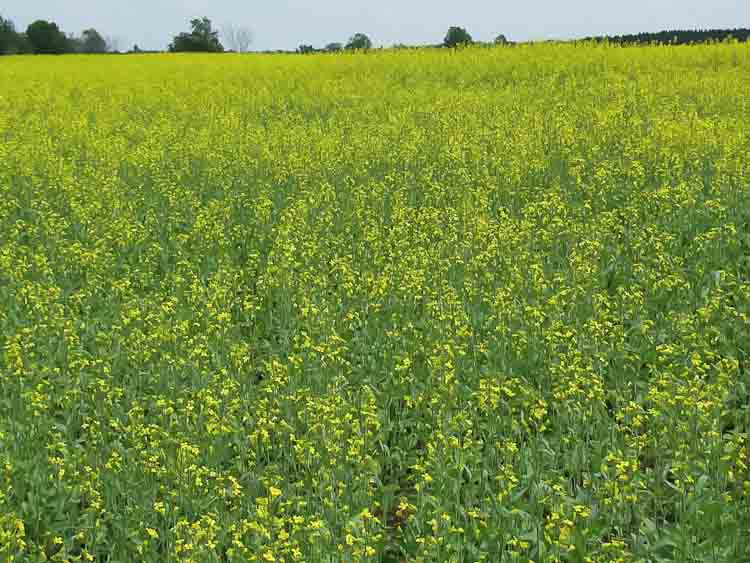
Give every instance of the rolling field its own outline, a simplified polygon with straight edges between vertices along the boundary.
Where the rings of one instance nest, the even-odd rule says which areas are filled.
[[[0,561],[190,562],[741,563],[750,556],[750,44],[632,48],[560,45],[327,56],[237,56],[9,57],[0,66]]]

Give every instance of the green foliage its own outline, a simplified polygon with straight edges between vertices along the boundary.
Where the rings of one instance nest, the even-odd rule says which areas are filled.
[[[16,52],[18,48],[18,35],[16,31],[14,23],[11,20],[3,18],[0,14],[0,55],[5,54],[11,54]]]
[[[735,40],[741,42],[750,41],[750,29],[746,28],[730,29],[690,30],[667,30],[656,32],[646,32],[614,36],[607,36],[587,37],[583,41],[594,41],[620,45],[640,45],[659,44],[686,45],[691,44],[714,43]]]
[[[0,562],[277,563],[745,563],[750,561],[750,243],[750,131],[748,127],[750,44],[623,49],[594,44],[520,46],[510,49],[384,51],[375,56],[292,56],[6,57],[0,65]]]
[[[443,45],[447,47],[456,47],[462,45],[471,44],[473,40],[470,34],[463,27],[451,26],[447,32],[443,42]]]
[[[494,44],[497,45],[504,45],[508,44],[508,40],[504,34],[499,34],[494,40]]]
[[[169,52],[223,52],[224,49],[219,39],[219,31],[213,30],[211,22],[207,17],[193,19],[190,23],[192,30],[188,33],[184,32],[177,35],[169,46]]]
[[[83,52],[83,42],[81,37],[78,37],[73,34],[66,35],[65,52],[66,53],[74,54]]]
[[[37,20],[28,26],[26,32],[26,36],[33,52],[39,54],[62,54],[71,51],[71,46],[66,36],[59,28],[56,23],[43,20]]]
[[[348,50],[367,50],[372,48],[372,41],[366,34],[362,33],[357,33],[350,38],[345,48]]]
[[[84,31],[81,36],[81,52],[91,54],[101,54],[107,52],[107,43],[103,36],[96,30],[92,28]]]
[[[345,47],[341,43],[337,42],[333,42],[326,45],[325,50],[327,52],[341,52],[344,48]]]

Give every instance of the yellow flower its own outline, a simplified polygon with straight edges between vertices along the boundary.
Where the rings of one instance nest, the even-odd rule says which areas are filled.
[[[269,488],[269,493],[272,499],[274,499],[282,495],[282,491],[272,486],[272,487]]]
[[[368,508],[364,508],[360,513],[359,516],[364,520],[371,519],[372,515]]]

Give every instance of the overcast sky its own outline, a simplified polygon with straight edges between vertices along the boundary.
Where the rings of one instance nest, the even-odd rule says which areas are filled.
[[[489,40],[502,33],[512,40],[563,38],[682,28],[709,28],[750,27],[750,0],[347,0],[2,0],[0,15],[12,19],[21,30],[37,18],[56,21],[63,31],[79,33],[85,28],[94,27],[103,34],[121,38],[121,48],[128,48],[137,43],[143,49],[164,49],[174,34],[187,29],[190,17],[208,16],[218,29],[226,22],[252,27],[255,34],[254,49],[293,49],[303,43],[318,47],[334,41],[344,42],[356,32],[366,32],[377,46],[399,43],[439,43],[450,25],[466,27],[476,40]]]

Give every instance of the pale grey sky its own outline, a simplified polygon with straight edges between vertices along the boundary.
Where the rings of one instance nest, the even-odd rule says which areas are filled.
[[[303,43],[318,47],[334,41],[344,42],[356,32],[366,32],[377,46],[398,43],[439,43],[450,25],[466,27],[476,40],[489,40],[502,32],[511,40],[563,38],[681,28],[707,28],[750,27],[750,0],[396,0],[141,0],[3,0],[0,15],[12,19],[21,30],[36,19],[48,19],[57,22],[64,31],[79,33],[85,28],[94,27],[104,34],[121,38],[125,49],[136,43],[142,48],[164,49],[174,34],[186,30],[191,17],[208,16],[218,29],[225,21],[248,26],[255,31],[254,49],[292,49]]]

